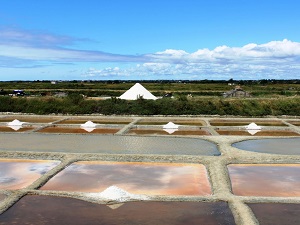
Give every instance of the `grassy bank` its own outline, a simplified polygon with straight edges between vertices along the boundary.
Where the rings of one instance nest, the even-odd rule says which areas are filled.
[[[300,116],[300,97],[286,98],[252,99],[233,99],[213,98],[187,99],[185,96],[174,99],[167,98],[163,99],[159,99],[155,101],[142,99],[134,101],[128,101],[115,98],[104,100],[86,100],[80,95],[75,94],[64,98],[44,97],[46,98],[13,98],[5,96],[0,98],[0,112],[15,112],[41,114],[90,114],[95,113],[107,115],[194,115],[227,115],[248,116],[285,115]]]

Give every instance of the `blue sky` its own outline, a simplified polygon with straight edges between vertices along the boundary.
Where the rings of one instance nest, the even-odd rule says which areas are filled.
[[[172,0],[75,0],[8,0],[2,0],[0,10],[0,80],[86,80],[135,79],[139,80],[160,79],[242,79],[300,79],[300,19],[299,14],[300,2],[296,0],[275,1],[267,0]]]

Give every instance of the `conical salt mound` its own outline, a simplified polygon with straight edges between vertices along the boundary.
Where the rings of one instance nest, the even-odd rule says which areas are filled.
[[[131,100],[136,100],[142,97],[144,99],[149,99],[154,100],[158,99],[145,88],[141,85],[142,84],[137,83],[133,86],[119,97],[120,99]]]
[[[110,186],[102,192],[98,193],[93,193],[85,194],[86,197],[96,200],[103,200],[101,199],[107,200],[111,200],[119,202],[124,202],[132,200],[146,200],[150,199],[148,197],[144,195],[140,195],[132,194],[116,186]]]
[[[173,123],[174,122],[170,122],[163,126],[164,129],[176,129],[180,126]]]
[[[26,122],[20,122],[20,121],[16,119],[11,122],[8,122],[7,125],[10,126],[21,126]]]
[[[261,128],[261,127],[257,125],[253,122],[248,125],[246,127],[247,130],[260,130]]]
[[[81,127],[90,128],[95,128],[97,124],[96,124],[91,121],[87,121],[86,123],[82,124],[81,123]]]

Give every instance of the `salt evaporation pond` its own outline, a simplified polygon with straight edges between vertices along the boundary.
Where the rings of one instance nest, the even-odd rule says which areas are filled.
[[[170,130],[156,129],[148,129],[132,128],[128,133],[128,134],[143,135],[198,135],[196,136],[205,135],[211,135],[208,131],[204,130],[196,129],[192,130],[182,130],[184,129],[177,130],[179,129],[175,130],[169,129]]]
[[[162,163],[128,162],[104,162],[94,161],[90,162],[84,161],[74,163],[48,181],[40,190],[72,191],[81,192],[101,192],[112,185],[134,194],[153,195],[199,195],[206,196],[211,194],[211,189],[206,169],[204,165],[196,164]]]
[[[59,161],[41,160],[28,160],[6,159],[0,159],[0,189],[7,189],[12,190],[24,188],[31,184],[45,173],[59,164]]]
[[[164,225],[168,224],[177,225],[197,225],[201,224],[210,225],[231,225],[235,224],[233,216],[229,208],[227,203],[223,202],[131,202],[120,205],[106,205],[96,204],[75,199],[69,198],[46,196],[29,196],[24,197],[15,204],[0,216],[0,224],[6,225],[19,224],[45,224],[45,220],[48,225],[61,225],[70,224],[74,225],[93,224],[103,225],[112,224],[124,224]]]
[[[275,203],[249,203],[248,205],[251,209],[255,215],[257,219],[261,225],[298,225],[300,224],[300,204]]]
[[[232,185],[232,190],[235,195],[246,196],[261,196],[284,197],[300,197],[300,164],[231,164],[233,165],[228,165],[228,169],[230,178]]]
[[[64,127],[60,127],[54,126],[56,127],[48,127],[40,130],[37,132],[46,133],[86,133],[103,134],[112,134],[116,133],[121,129],[105,128],[92,128],[89,132],[89,128],[80,128]]]
[[[30,127],[14,126],[0,126],[0,132],[24,132],[29,131],[34,129],[34,127]]]
[[[46,152],[59,152],[82,153],[95,153],[118,154],[151,154],[174,155],[220,155],[216,144],[205,140],[189,138],[161,137],[150,137],[128,136],[107,135],[71,134],[65,134],[19,133],[12,134],[8,133],[0,133],[1,144],[0,151],[23,151]]]
[[[256,130],[256,132],[252,134],[251,133],[252,130],[246,131],[248,130],[218,130],[218,129],[215,131],[221,135],[228,135],[247,136],[300,136],[300,134],[292,131],[286,130]]]
[[[264,138],[266,139],[248,140],[239,142],[232,144],[232,146],[240,149],[243,150],[262,153],[276,154],[289,155],[299,155],[300,153],[300,138],[275,138],[270,139]]]

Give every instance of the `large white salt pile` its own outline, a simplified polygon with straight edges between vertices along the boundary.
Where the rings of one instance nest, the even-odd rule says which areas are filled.
[[[102,192],[98,193],[93,193],[85,194],[86,197],[96,200],[107,200],[120,202],[124,202],[132,200],[146,200],[150,199],[146,196],[144,195],[139,195],[131,194],[128,192],[116,186],[110,186]]]

